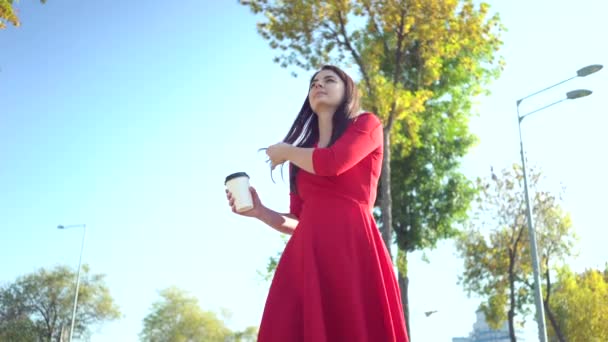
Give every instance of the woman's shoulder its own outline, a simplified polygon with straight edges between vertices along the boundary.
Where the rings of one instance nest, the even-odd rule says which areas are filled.
[[[379,117],[373,113],[369,112],[364,112],[357,115],[353,120],[353,124],[357,129],[367,131],[371,131],[377,128],[382,123]]]

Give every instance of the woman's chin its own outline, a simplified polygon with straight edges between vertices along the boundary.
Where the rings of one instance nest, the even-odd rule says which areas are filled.
[[[318,116],[326,116],[328,112],[332,114],[329,115],[333,115],[337,109],[337,107],[338,106],[325,103],[316,103],[315,105],[311,105],[311,107],[314,113]]]

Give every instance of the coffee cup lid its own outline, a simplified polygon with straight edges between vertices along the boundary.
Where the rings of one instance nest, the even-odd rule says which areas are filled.
[[[225,184],[229,181],[233,179],[241,177],[245,177],[250,178],[245,172],[237,172],[232,174],[231,174],[227,176],[225,180]]]

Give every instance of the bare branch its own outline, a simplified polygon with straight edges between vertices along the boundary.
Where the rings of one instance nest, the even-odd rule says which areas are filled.
[[[522,238],[523,233],[525,229],[523,227],[519,229],[517,237],[515,241],[514,247],[515,246],[517,246],[521,240]]]
[[[401,13],[399,25],[397,32],[397,47],[395,53],[395,71],[393,77],[393,81],[396,85],[399,81],[399,77],[401,69],[401,59],[403,55],[403,45],[405,36],[404,35],[404,30],[406,11],[404,5],[401,9]]]
[[[534,289],[534,285],[530,283],[528,279],[524,279],[516,275],[515,278],[518,281],[522,283],[528,287],[528,288],[533,289]]]
[[[338,9],[337,14],[340,26],[340,33],[344,39],[344,43],[346,47],[351,53],[355,61],[359,67],[372,99],[374,99],[373,103],[376,103],[375,99],[376,99],[375,93],[369,76],[366,68],[360,55],[352,45],[349,39],[346,31],[344,19],[341,11]],[[375,108],[374,111],[378,111]]]
[[[405,18],[406,14],[405,5],[401,6],[401,13],[399,21],[399,26],[397,30],[397,44],[395,52],[395,59],[394,63],[395,67],[393,77],[393,83],[396,87],[400,80],[401,69],[402,65],[401,60],[403,56],[403,47],[405,38],[404,33]],[[397,96],[394,96],[390,112],[388,116],[388,120],[387,127],[388,130],[392,129],[396,115]],[[384,39],[383,42],[387,42]]]

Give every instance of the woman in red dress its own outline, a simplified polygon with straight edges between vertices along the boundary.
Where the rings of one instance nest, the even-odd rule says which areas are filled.
[[[372,214],[383,154],[383,125],[373,113],[359,113],[359,96],[353,80],[339,68],[326,65],[312,77],[308,95],[300,112],[283,142],[268,147],[267,153],[273,168],[286,162],[290,162],[290,213],[282,214],[266,208],[253,188],[254,208],[240,215],[254,217],[281,232],[292,235],[277,266],[265,307],[258,338],[259,342],[408,342],[399,290],[391,261]],[[232,196],[227,193],[229,202],[235,212]]]

